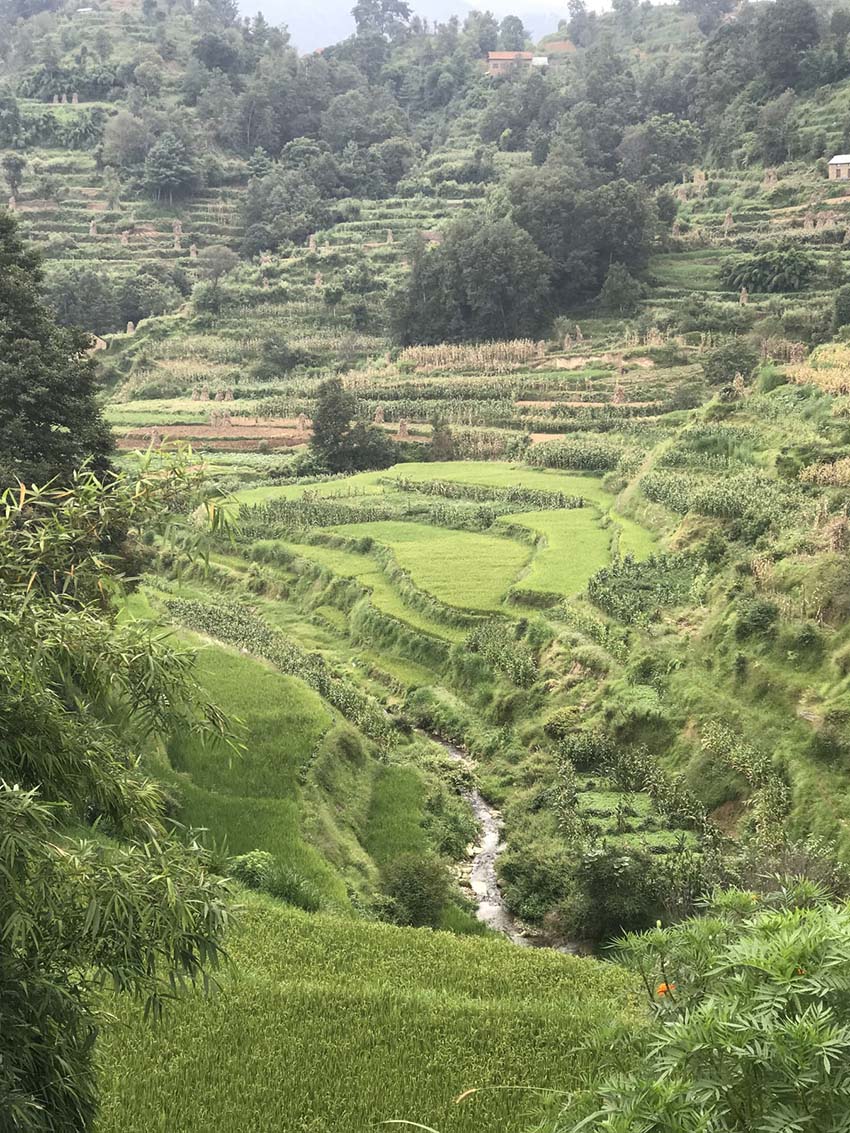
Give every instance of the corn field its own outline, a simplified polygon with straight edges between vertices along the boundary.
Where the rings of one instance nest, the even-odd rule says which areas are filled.
[[[528,339],[468,345],[444,344],[432,346],[414,346],[405,348],[399,355],[399,362],[425,371],[449,369],[478,371],[488,373],[507,373],[514,367],[528,364],[545,356],[546,349],[545,344]]]

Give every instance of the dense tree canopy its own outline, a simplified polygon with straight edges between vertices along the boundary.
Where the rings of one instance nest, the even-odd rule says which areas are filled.
[[[553,279],[559,301],[570,302],[598,293],[610,264],[615,261],[632,270],[639,270],[646,265],[657,221],[654,205],[641,188],[621,179],[590,190],[578,186],[570,170],[559,170],[548,163],[542,168],[517,175],[510,186],[514,220],[526,230],[553,264]]]
[[[65,477],[86,458],[93,458],[97,466],[102,468],[111,448],[111,439],[96,402],[96,374],[93,362],[85,354],[90,341],[83,333],[58,328],[43,298],[42,274],[37,257],[25,249],[12,216],[0,210],[0,482],[7,484],[17,481],[46,480],[56,475]]]
[[[410,275],[393,301],[398,337],[404,343],[432,343],[441,341],[480,340],[520,337],[541,328],[546,320],[550,296],[551,261],[537,248],[528,233],[509,220],[490,220],[484,217],[466,217],[447,227],[442,244],[436,247],[421,246],[415,251]]]

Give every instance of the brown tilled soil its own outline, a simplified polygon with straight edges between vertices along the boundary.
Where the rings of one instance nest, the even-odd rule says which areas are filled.
[[[309,428],[299,433],[296,419],[273,419],[233,417],[230,425],[216,424],[186,424],[135,426],[116,435],[117,448],[125,450],[147,447],[154,431],[162,441],[179,440],[190,442],[202,442],[202,447],[226,451],[256,451],[258,446],[264,442],[272,450],[280,450],[307,443],[313,434]],[[410,436],[408,440],[419,443],[430,443],[430,436]],[[385,430],[395,435],[396,425],[385,425]],[[211,406],[224,408],[228,403],[210,402]]]

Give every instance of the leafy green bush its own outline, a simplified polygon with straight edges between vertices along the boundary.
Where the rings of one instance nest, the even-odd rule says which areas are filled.
[[[450,873],[441,859],[433,855],[409,853],[398,857],[384,868],[384,889],[395,905],[395,919],[397,923],[416,927],[437,925],[441,911],[449,895],[451,884]]]
[[[628,624],[644,624],[656,618],[662,608],[679,605],[688,599],[698,565],[694,557],[686,554],[654,555],[638,563],[630,555],[596,572],[588,582],[587,593],[593,603],[610,615]]]
[[[787,247],[740,256],[728,257],[721,265],[719,271],[722,284],[733,291],[744,288],[754,292],[768,293],[801,291],[809,284],[815,273],[817,264],[811,253],[795,247]]]
[[[756,636],[765,636],[774,632],[779,618],[779,608],[775,603],[769,600],[758,598],[753,598],[742,601],[739,605],[735,627],[735,638],[740,641]]]
[[[588,848],[571,871],[569,882],[569,895],[558,908],[558,920],[569,937],[601,942],[623,932],[648,928],[662,913],[664,877],[650,854],[641,849],[609,846],[603,844]]]
[[[271,871],[262,887],[272,896],[289,904],[310,912],[318,911],[322,904],[321,894],[311,883],[289,867],[280,866]]]
[[[229,864],[230,873],[237,880],[249,888],[256,889],[266,889],[273,871],[275,863],[273,855],[267,851],[259,850],[254,850],[232,858]]]
[[[711,350],[704,358],[702,366],[706,379],[713,385],[729,385],[739,372],[746,379],[750,376],[758,361],[758,355],[754,346],[747,340],[739,337],[730,339]]]
[[[670,928],[627,937],[618,950],[619,959],[637,973],[646,991],[653,1019],[648,1029],[624,1033],[612,1053],[609,1073],[590,1091],[573,1094],[561,1115],[543,1128],[549,1133],[624,1133],[639,1129],[670,1133],[745,1133],[818,1129],[837,1132],[846,1127],[850,1071],[850,1001],[845,974],[850,966],[850,910],[825,904],[821,890],[811,883],[795,883],[760,902],[753,893],[737,890],[715,895],[705,915]],[[620,1067],[629,1056],[641,1058],[637,1070],[623,1076]]]

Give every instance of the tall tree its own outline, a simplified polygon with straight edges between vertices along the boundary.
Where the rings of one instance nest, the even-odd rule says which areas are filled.
[[[820,38],[819,22],[817,12],[810,0],[776,0],[758,11],[756,30],[759,62],[762,70],[772,88],[779,90],[796,86],[800,79],[800,67],[804,53],[817,44]]]
[[[345,390],[340,379],[334,378],[322,383],[318,388],[316,406],[313,417],[311,448],[318,458],[330,467],[339,460],[355,413],[355,398],[353,394]]]
[[[90,340],[82,333],[58,328],[43,298],[42,274],[37,256],[24,248],[13,216],[0,209],[0,484],[66,477],[87,458],[93,458],[96,467],[104,467],[113,443],[96,401],[97,383],[94,363],[85,356]]]
[[[514,15],[507,15],[502,19],[499,30],[499,43],[503,51],[524,51],[528,36],[521,19]]]
[[[316,407],[313,415],[311,449],[320,464],[334,472],[387,467],[395,461],[395,447],[383,431],[359,422],[352,424],[356,409],[356,400],[353,394],[345,390],[340,379],[332,377],[318,387]]]
[[[2,160],[2,170],[12,196],[17,196],[22,184],[23,176],[27,163],[25,158],[15,153],[5,154]]]
[[[490,220],[479,216],[460,219],[445,229],[443,243],[435,248],[421,247],[415,252],[411,271],[395,301],[395,332],[402,343],[509,339],[535,333],[544,325],[550,303],[551,264],[525,231],[509,220]]]
[[[144,167],[144,179],[146,187],[157,200],[165,196],[171,204],[175,195],[180,195],[188,191],[197,181],[197,172],[193,156],[188,143],[171,131],[167,131],[154,144],[147,154]]]

